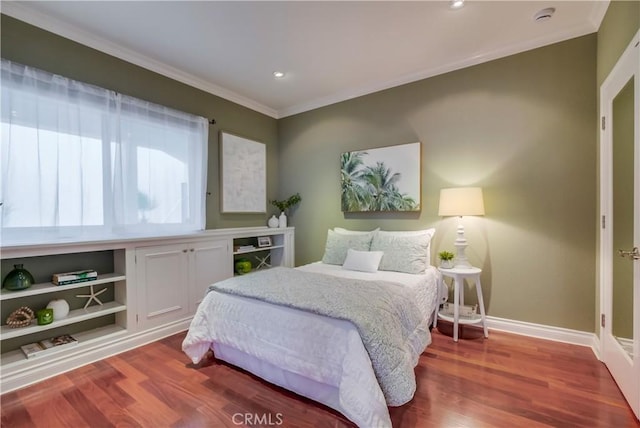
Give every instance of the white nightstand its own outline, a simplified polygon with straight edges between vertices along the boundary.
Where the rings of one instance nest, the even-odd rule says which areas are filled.
[[[454,312],[453,317],[443,314],[439,310],[438,317],[448,321],[453,322],[453,341],[458,342],[458,324],[473,324],[482,323],[484,331],[484,337],[488,339],[488,331],[485,314],[483,298],[480,277],[482,270],[478,268],[472,267],[470,268],[449,268],[451,269],[438,268],[443,277],[442,280],[444,283],[444,277],[448,277],[453,279],[454,293]],[[476,315],[471,317],[465,317],[461,318],[459,311],[460,305],[464,304],[464,279],[473,279],[475,283],[478,300],[478,304],[480,311],[480,318]]]

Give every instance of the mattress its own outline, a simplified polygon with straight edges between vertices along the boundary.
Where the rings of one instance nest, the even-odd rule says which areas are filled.
[[[384,427],[391,426],[387,405],[377,381],[368,355],[354,325],[348,322],[243,297],[218,293],[215,299],[209,298],[210,292],[198,309],[182,348],[196,363],[212,347],[216,357],[253,373],[270,382],[335,409],[359,426],[366,427]],[[434,311],[438,295],[439,273],[432,266],[422,275],[383,271],[369,273],[345,270],[341,266],[314,263],[296,268],[305,271],[366,280],[383,280],[401,283],[415,291],[416,301],[425,319],[430,319]]]

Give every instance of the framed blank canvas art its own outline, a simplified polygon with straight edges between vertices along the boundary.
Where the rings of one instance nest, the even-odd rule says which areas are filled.
[[[266,213],[266,148],[265,144],[221,131],[220,136],[221,205],[221,213]]]

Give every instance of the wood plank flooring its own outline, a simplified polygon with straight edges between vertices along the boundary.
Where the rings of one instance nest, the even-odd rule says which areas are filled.
[[[213,359],[195,368],[181,351],[182,333],[1,396],[1,427],[93,427],[227,427],[250,426],[315,427],[354,427],[346,418],[328,408],[269,384],[245,372]],[[462,340],[456,344],[448,337],[433,331],[433,342],[422,355],[416,370],[418,387],[414,399],[402,407],[390,408],[394,428],[432,427],[640,427],[604,365],[598,361],[588,348],[491,331],[489,339]],[[233,414],[256,414],[255,419]]]

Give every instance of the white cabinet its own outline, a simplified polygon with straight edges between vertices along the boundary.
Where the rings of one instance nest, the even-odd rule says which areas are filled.
[[[191,319],[210,284],[233,276],[235,254],[233,247],[243,242],[257,243],[258,237],[269,237],[272,245],[258,248],[250,253],[263,257],[268,254],[271,266],[294,266],[294,228],[280,228],[252,227],[210,230],[182,236],[125,240],[4,247],[0,249],[3,276],[10,271],[13,264],[24,263],[39,283],[26,290],[16,291],[0,290],[0,300],[2,316],[0,330],[0,390],[4,393],[187,329]],[[6,326],[6,316],[20,306],[28,306],[35,310],[43,308],[53,298],[63,298],[70,303],[71,311],[68,317],[48,325],[33,325],[15,329]],[[27,359],[19,347],[24,344],[67,333],[78,339],[78,344],[53,353]],[[98,271],[99,279],[86,283],[57,286],[48,282],[53,273],[92,268]],[[104,305],[92,305],[84,309],[86,298],[76,298],[76,294],[87,294],[92,283],[97,291],[108,288],[100,297]]]
[[[189,250],[190,254],[190,275],[192,279],[189,291],[189,314],[195,314],[197,307],[203,299],[206,293],[208,286],[215,282],[231,277],[233,274],[233,268],[230,263],[231,258],[229,248],[229,240],[216,240],[212,241],[199,242],[191,246]]]
[[[232,276],[229,239],[217,239],[215,240],[191,241],[136,249],[136,279],[138,299],[138,328],[145,329],[160,326],[192,316],[205,293],[207,286],[215,282]]]
[[[188,291],[189,271],[188,248],[183,244],[148,247],[136,249],[136,278],[138,301],[138,328],[144,329],[156,326],[185,317],[188,313]]]

